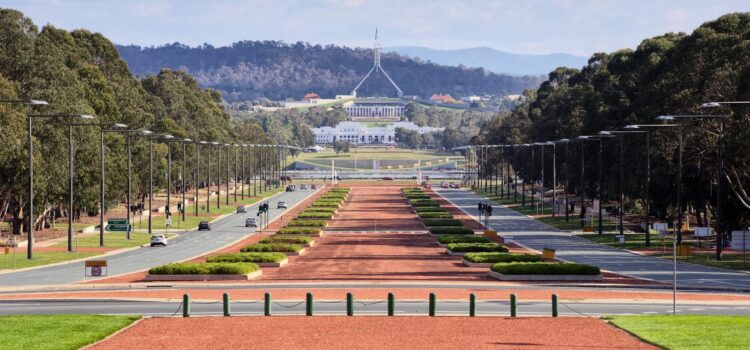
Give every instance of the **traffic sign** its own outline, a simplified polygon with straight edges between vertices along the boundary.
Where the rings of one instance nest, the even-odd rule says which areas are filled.
[[[128,231],[129,224],[110,224],[110,225],[106,225],[105,230],[115,232],[124,232]]]
[[[122,225],[127,224],[127,219],[125,218],[112,218],[108,219],[108,224],[111,225]]]
[[[107,276],[107,260],[89,260],[85,262],[85,277],[98,277]]]

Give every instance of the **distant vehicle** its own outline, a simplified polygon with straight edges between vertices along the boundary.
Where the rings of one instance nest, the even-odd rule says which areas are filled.
[[[238,206],[237,209],[236,213],[246,213],[247,211],[245,206]]]
[[[157,235],[153,235],[150,240],[150,246],[153,247],[159,245],[167,247],[168,243],[167,239],[164,235],[158,234]]]
[[[442,186],[446,184],[446,182],[445,181],[440,181],[440,187],[444,187]]]
[[[449,183],[449,188],[459,188],[457,184],[453,182]]]
[[[383,177],[382,180],[386,180],[391,181],[394,179],[391,177]]]
[[[441,188],[449,188],[449,184],[445,182],[442,182],[441,184]]]
[[[200,221],[198,227],[198,229],[199,231],[204,230],[211,230],[210,225],[208,221]]]
[[[301,184],[300,186],[300,190],[307,190],[307,185],[305,184]]]
[[[277,204],[277,209],[287,209],[287,202],[285,201],[279,201]]]
[[[316,184],[312,184],[311,187],[312,190],[317,190],[317,186]]]
[[[293,192],[295,190],[293,185],[288,185],[286,188],[286,192]]]
[[[257,227],[257,220],[254,218],[247,218],[245,222],[245,227]]]

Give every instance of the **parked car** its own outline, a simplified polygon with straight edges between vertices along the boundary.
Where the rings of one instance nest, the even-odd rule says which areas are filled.
[[[287,202],[285,201],[279,201],[277,204],[277,209],[287,209]]]
[[[245,222],[245,227],[257,227],[257,220],[254,218],[247,218]]]
[[[293,185],[288,185],[286,188],[286,192],[293,192],[295,190]]]
[[[153,247],[159,245],[167,247],[168,243],[166,236],[161,234],[159,234],[151,236],[150,242],[150,246]]]
[[[317,186],[316,184],[312,184],[311,187],[312,190],[317,190]]]
[[[245,206],[238,206],[237,209],[236,213],[246,213],[247,211]]]
[[[449,182],[449,187],[452,188],[458,188],[458,185],[456,183],[452,182],[450,184]]]
[[[210,225],[208,221],[200,221],[198,227],[198,229],[199,231],[204,230],[211,230]]]
[[[300,190],[307,190],[307,185],[305,184],[301,184],[300,186]]]

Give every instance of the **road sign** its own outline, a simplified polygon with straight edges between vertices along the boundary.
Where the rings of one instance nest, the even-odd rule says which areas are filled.
[[[127,224],[127,219],[125,218],[110,218],[112,219],[108,219],[108,224],[111,225],[123,225]]]
[[[85,277],[100,277],[107,276],[107,260],[89,260],[85,262]]]
[[[106,225],[105,230],[109,231],[120,232],[124,232],[128,231],[128,224],[109,224],[111,225]]]

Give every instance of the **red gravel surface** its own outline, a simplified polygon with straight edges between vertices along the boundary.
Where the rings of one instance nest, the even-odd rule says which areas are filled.
[[[326,228],[332,230],[425,230],[421,222],[401,193],[398,187],[353,187],[347,200]]]
[[[629,334],[595,318],[523,318],[477,317],[302,317],[213,317],[191,318],[153,318],[147,319],[90,348],[99,350],[144,349],[210,349],[214,350],[225,349],[377,349],[381,350],[454,349],[517,349],[521,348],[552,349],[656,349]]]

